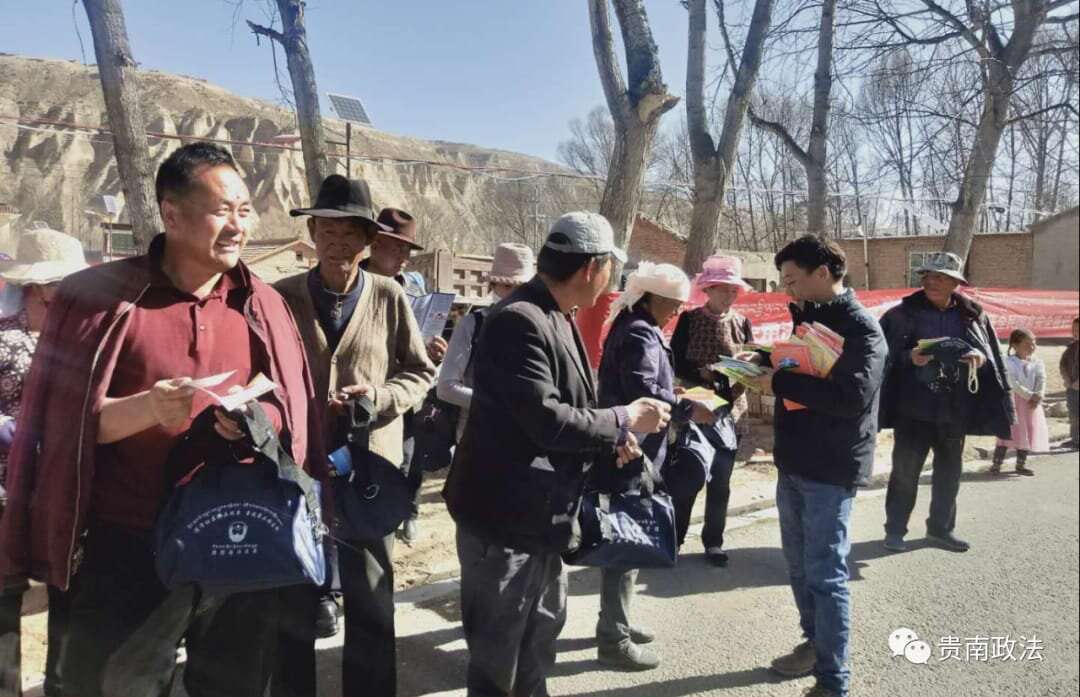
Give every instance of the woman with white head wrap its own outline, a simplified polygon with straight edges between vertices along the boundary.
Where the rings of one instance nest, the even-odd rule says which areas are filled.
[[[643,397],[658,399],[672,405],[672,421],[694,421],[711,425],[715,417],[704,404],[681,398],[676,392],[670,351],[661,330],[677,313],[690,294],[690,281],[682,270],[672,265],[643,261],[628,278],[626,289],[614,304],[599,373],[599,400],[602,407],[629,403]],[[643,670],[659,666],[659,659],[655,652],[642,646],[654,639],[649,633],[631,625],[628,611],[638,570],[605,568],[602,572],[601,607],[596,631],[600,663],[624,670]],[[642,452],[648,457],[617,467],[614,462],[596,462],[591,473],[593,485],[603,492],[639,491],[645,462],[651,462],[654,477],[665,456],[667,447],[667,429],[656,434],[639,437]]]

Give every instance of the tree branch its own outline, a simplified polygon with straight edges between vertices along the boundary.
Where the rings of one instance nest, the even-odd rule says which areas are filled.
[[[792,152],[798,161],[805,167],[809,166],[810,162],[810,158],[808,154],[794,139],[786,128],[782,124],[759,117],[751,106],[748,110],[748,115],[753,125],[761,129],[771,132],[779,137]]]
[[[706,23],[705,0],[688,0],[688,36],[686,98],[687,126],[688,134],[695,163],[706,161],[716,156],[715,145],[709,131],[705,107],[704,90]]]
[[[621,122],[625,120],[629,107],[629,101],[626,94],[626,89],[614,51],[607,0],[588,0],[588,6],[594,53],[602,86],[609,109],[613,117]]]
[[[982,42],[966,24],[953,14],[937,3],[933,0],[922,0],[924,4],[929,10],[943,19],[955,29],[973,48],[981,53],[985,53],[986,49]]]
[[[254,35],[257,37],[257,43],[259,36],[265,36],[285,46],[286,42],[285,36],[280,32],[272,28],[257,24],[248,19],[246,22]]]
[[[1043,114],[1061,109],[1065,109],[1075,114],[1077,113],[1077,109],[1075,105],[1069,102],[1061,102],[1035,111],[1024,115],[1013,117],[1006,122],[1007,127],[1023,121],[1034,118]]]
[[[639,121],[644,124],[653,122],[676,105],[680,99],[669,93],[666,85],[663,81],[657,46],[653,37],[644,6],[643,0],[612,0],[619,23],[626,55],[627,69],[627,95],[631,107],[636,111]]]

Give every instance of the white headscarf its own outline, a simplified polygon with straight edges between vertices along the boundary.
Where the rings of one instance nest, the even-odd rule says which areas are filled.
[[[658,264],[642,260],[636,270],[629,275],[625,289],[617,300],[613,303],[608,321],[612,321],[622,310],[632,308],[647,293],[683,302],[688,301],[690,294],[690,281],[686,274],[678,267],[668,263]]]

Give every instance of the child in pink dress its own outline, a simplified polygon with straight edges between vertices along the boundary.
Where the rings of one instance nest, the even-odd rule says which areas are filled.
[[[1032,477],[1035,473],[1025,465],[1030,451],[1043,452],[1049,450],[1048,428],[1042,402],[1046,383],[1045,367],[1042,361],[1034,355],[1037,344],[1033,333],[1025,329],[1016,329],[1011,333],[1006,364],[1017,420],[1012,427],[1010,440],[997,440],[991,472],[999,473],[1008,448],[1015,448],[1017,452],[1016,473]]]

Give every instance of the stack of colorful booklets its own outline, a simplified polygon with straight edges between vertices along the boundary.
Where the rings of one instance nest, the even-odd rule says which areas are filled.
[[[761,367],[753,363],[729,357],[722,356],[719,362],[708,367],[712,370],[726,376],[734,383],[740,383],[752,389],[757,389],[751,380],[759,376],[764,372]]]
[[[760,350],[769,353],[773,367],[781,370],[785,369],[817,377],[827,377],[842,353],[844,342],[843,337],[821,323],[813,322],[800,325],[796,330],[795,335],[784,341],[777,342],[770,346],[760,346]],[[758,389],[753,379],[762,375],[764,371],[760,366],[750,362],[722,356],[718,362],[710,366],[711,369],[728,377],[731,381],[741,383],[751,389]],[[788,410],[806,409],[804,405],[785,399],[784,404]]]
[[[844,341],[841,336],[821,323],[812,322],[799,325],[794,336],[785,341],[773,343],[770,360],[775,368],[792,370],[799,373],[826,378],[842,353]],[[806,409],[804,405],[785,399],[784,404],[788,411]]]

